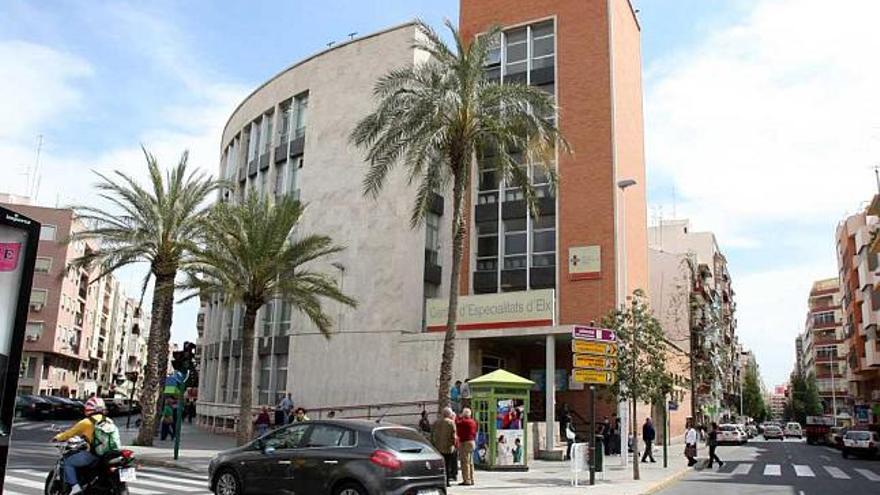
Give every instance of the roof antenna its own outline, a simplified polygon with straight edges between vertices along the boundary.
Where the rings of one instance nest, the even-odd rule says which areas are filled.
[[[336,43],[335,41],[331,41],[326,44],[326,45],[329,49],[331,47]]]
[[[873,168],[877,185],[878,193],[880,193],[880,165],[875,165]]]
[[[358,33],[356,32],[352,32],[348,34],[348,35],[350,39],[351,40],[355,39],[354,38]]]

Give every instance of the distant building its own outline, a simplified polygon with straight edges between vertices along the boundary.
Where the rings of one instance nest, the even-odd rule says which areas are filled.
[[[784,419],[787,400],[787,385],[777,385],[769,396],[769,406],[772,418],[776,420],[780,420]]]
[[[836,233],[838,261],[842,298],[844,341],[848,363],[846,376],[852,401],[854,421],[859,424],[880,422],[880,342],[878,338],[878,322],[880,318],[880,292],[878,272],[878,253],[870,248],[880,226],[877,216],[880,212],[880,200],[876,197],[867,210],[848,217],[839,224]]]

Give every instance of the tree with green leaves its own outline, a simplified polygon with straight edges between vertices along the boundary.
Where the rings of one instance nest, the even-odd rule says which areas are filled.
[[[789,397],[786,406],[786,414],[790,420],[804,424],[807,416],[823,415],[824,410],[818,392],[818,388],[815,376],[813,373],[802,375],[798,373],[793,373],[791,379]]]
[[[324,301],[331,301],[351,307],[356,307],[356,301],[342,292],[333,278],[320,270],[320,263],[345,248],[334,244],[330,237],[316,234],[306,235],[296,231],[306,207],[287,195],[273,205],[251,194],[242,204],[218,203],[212,211],[201,239],[202,243],[189,267],[190,276],[187,286],[198,291],[190,296],[218,296],[228,304],[241,304],[244,308],[240,384],[240,406],[237,442],[241,445],[251,440],[253,428],[252,418],[253,400],[252,383],[255,355],[254,339],[257,313],[267,303],[273,300],[289,304],[304,315],[325,337],[330,338],[333,322],[324,309]]]
[[[176,167],[163,174],[155,157],[143,148],[150,180],[146,187],[131,176],[119,171],[110,176],[97,173],[100,180],[96,185],[98,196],[109,203],[108,209],[90,206],[74,207],[75,214],[87,227],[71,235],[71,241],[96,240],[99,246],[72,261],[72,266],[98,270],[97,279],[125,266],[146,262],[150,268],[143,282],[142,296],[153,279],[153,287],[150,331],[147,346],[147,356],[140,401],[142,408],[141,424],[135,444],[147,446],[152,445],[155,430],[156,406],[166,371],[174,302],[175,282],[178,272],[188,267],[195,244],[205,225],[209,196],[223,184],[198,171],[188,171],[188,152],[183,153]]]
[[[672,388],[672,375],[666,368],[668,343],[660,322],[654,317],[645,293],[639,289],[634,291],[625,307],[613,310],[602,320],[602,325],[616,332],[619,347],[618,352],[617,380],[611,387],[612,393],[617,396],[619,401],[629,401],[631,410],[630,424],[633,435],[633,476],[637,481],[640,477],[638,447],[638,419],[636,415],[636,408],[638,403],[657,404],[665,404],[667,395]]]
[[[433,195],[452,188],[452,252],[447,323],[440,369],[438,401],[440,409],[448,405],[455,347],[459,283],[464,240],[468,232],[463,211],[465,194],[471,189],[471,179],[478,155],[490,157],[502,179],[520,188],[531,212],[536,213],[537,195],[529,180],[528,163],[540,164],[555,185],[555,173],[547,164],[552,163],[556,147],[568,149],[552,118],[556,111],[553,97],[544,91],[522,84],[501,84],[486,77],[484,70],[488,55],[500,38],[500,30],[496,28],[474,40],[464,40],[452,24],[446,21],[453,38],[453,46],[448,46],[434,29],[420,22],[415,47],[431,56],[426,62],[393,70],[379,79],[373,90],[378,107],[357,124],[349,137],[355,145],[365,150],[369,168],[364,180],[364,194],[373,197],[378,196],[392,169],[399,164],[405,168],[410,183],[418,185],[411,217],[411,227],[420,226],[429,209]]]
[[[756,419],[763,418],[766,410],[764,399],[758,380],[757,371],[754,366],[750,365],[746,367],[742,388],[743,402],[743,414]]]

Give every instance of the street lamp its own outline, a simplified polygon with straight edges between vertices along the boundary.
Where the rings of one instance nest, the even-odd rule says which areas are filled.
[[[620,205],[620,218],[618,222],[620,229],[620,244],[621,248],[617,257],[619,281],[618,297],[621,310],[625,310],[625,302],[628,289],[627,284],[626,241],[626,236],[625,199],[621,198]],[[629,436],[629,428],[628,409],[625,402],[618,403],[618,416],[621,421],[620,437],[621,453],[621,465],[626,467],[628,460],[628,454],[625,452]],[[638,183],[633,179],[622,179],[617,182],[617,186],[621,192],[621,196],[625,193],[626,189]],[[634,440],[633,451],[638,450]],[[633,359],[633,368],[635,368],[635,359]],[[635,341],[635,332],[633,335],[633,341]],[[635,376],[635,369],[633,369],[633,376]]]

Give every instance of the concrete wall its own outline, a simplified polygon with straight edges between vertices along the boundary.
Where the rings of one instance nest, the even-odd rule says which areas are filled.
[[[667,338],[681,348],[688,350],[690,346],[690,292],[692,285],[687,264],[687,255],[671,253],[650,249],[648,253],[650,270],[650,302],[654,315],[660,322]]]

